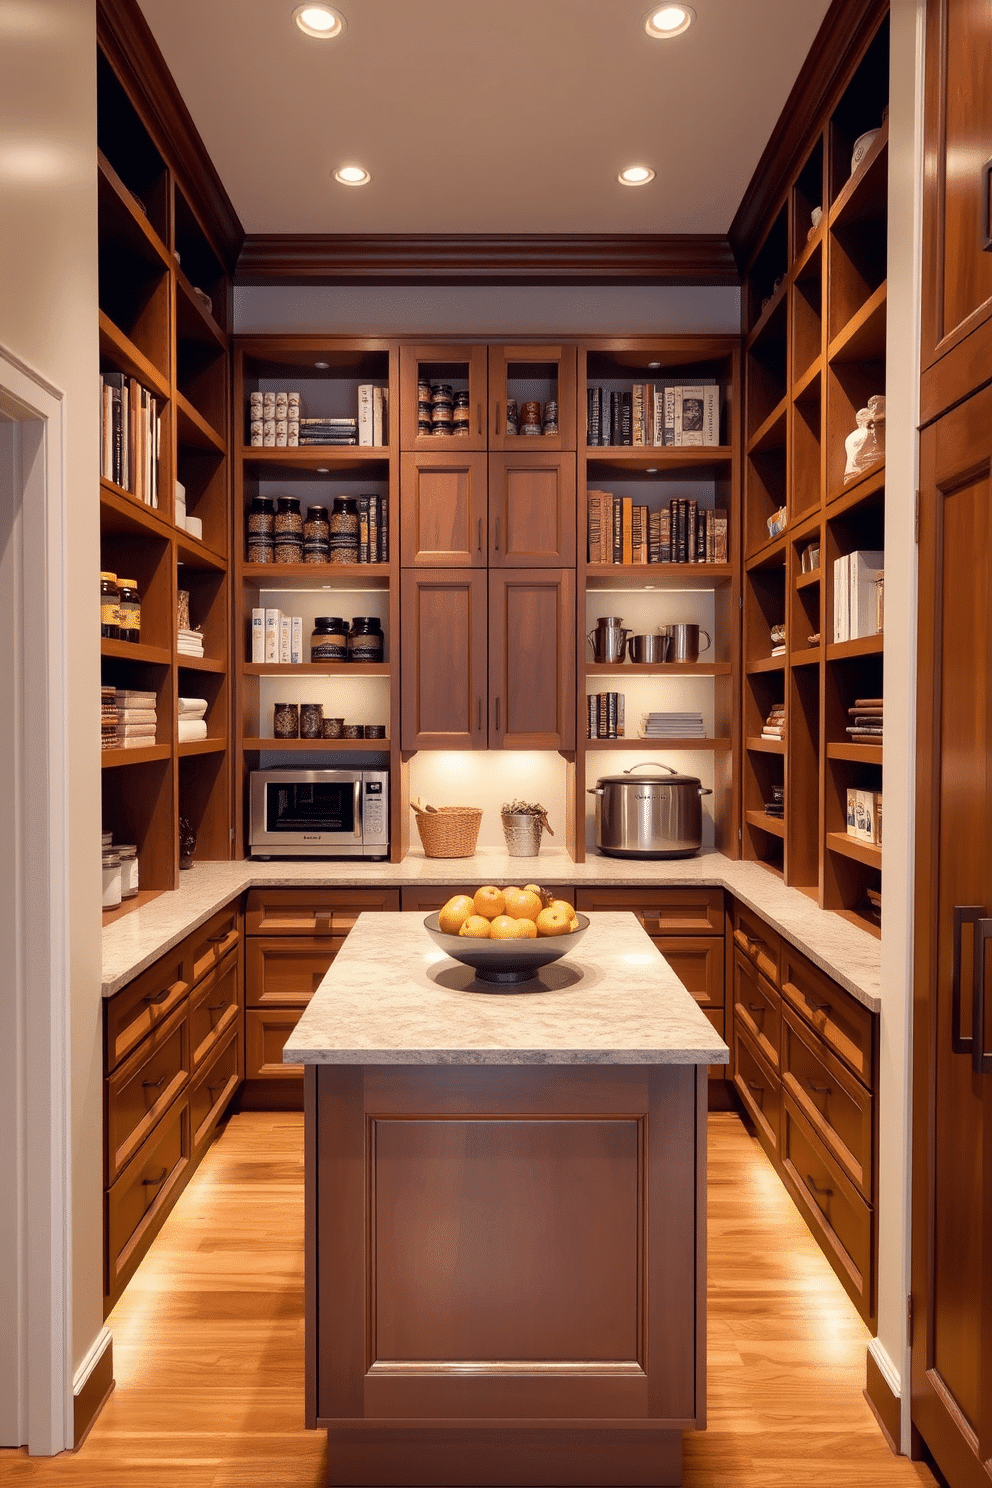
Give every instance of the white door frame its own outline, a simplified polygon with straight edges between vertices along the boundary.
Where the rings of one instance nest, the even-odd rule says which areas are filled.
[[[5,886],[0,917],[0,1027],[5,1031],[0,1061],[0,1186],[3,1209],[0,1224],[0,1445],[27,1445],[32,1455],[49,1455],[73,1446],[71,1287],[71,1149],[68,898],[68,738],[65,431],[63,394],[0,346],[0,612],[4,633],[0,671],[0,764],[6,810],[0,814],[0,880]]]

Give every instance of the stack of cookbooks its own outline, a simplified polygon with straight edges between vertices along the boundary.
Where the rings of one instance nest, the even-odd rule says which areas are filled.
[[[783,702],[772,706],[763,725],[761,737],[765,739],[782,741],[785,737],[785,706]]]
[[[308,417],[299,419],[299,446],[357,445],[358,441],[358,420],[354,417]]]
[[[700,713],[680,712],[652,712],[642,716],[641,738],[705,738],[703,718]]]
[[[883,730],[883,699],[879,698],[857,699],[853,708],[847,710],[852,723],[846,727],[846,732],[851,742],[872,744],[881,746]]]
[[[764,811],[766,815],[776,819],[784,819],[784,786],[773,786],[771,792],[771,799],[764,802]]]

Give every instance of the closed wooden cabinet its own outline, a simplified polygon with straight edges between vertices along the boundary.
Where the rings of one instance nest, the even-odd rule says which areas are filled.
[[[913,1110],[912,1416],[951,1488],[977,1488],[992,1482],[992,994],[987,941],[992,937],[992,716],[992,389],[985,389],[926,429],[921,438],[920,499],[918,709]],[[974,56],[976,70],[987,59]]]
[[[524,447],[514,452],[489,455],[489,567],[568,567],[576,564],[576,485],[574,453],[557,454],[534,448],[537,439],[523,441]]]
[[[488,562],[489,530],[487,496],[487,463],[485,454],[461,449],[464,439],[446,441],[459,447],[434,453],[404,452],[401,462],[402,491],[400,533],[402,566],[407,567],[486,567]]]
[[[401,680],[401,741],[404,750],[487,748],[488,739],[488,600],[487,573],[463,569],[423,571],[405,570],[402,577],[401,604],[403,641],[403,662]]]
[[[571,750],[575,744],[575,575],[570,569],[489,571],[489,745],[495,748]]]
[[[493,345],[489,349],[489,448],[509,450],[521,444],[535,445],[542,450],[574,450],[576,446],[576,374],[577,350],[574,345]],[[525,402],[539,403],[542,415],[541,435],[523,435],[507,416],[508,399],[514,401],[519,420]],[[549,405],[556,405],[557,421],[552,429]]]

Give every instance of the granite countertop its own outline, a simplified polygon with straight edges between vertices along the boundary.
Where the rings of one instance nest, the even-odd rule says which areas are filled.
[[[179,890],[165,893],[108,926],[103,933],[103,996],[112,995],[231,900],[251,887],[371,887],[387,885],[475,887],[487,882],[505,884],[533,880],[550,885],[630,887],[641,885],[676,887],[704,885],[723,888],[764,919],[787,940],[873,1012],[881,1011],[881,942],[836,914],[820,910],[807,895],[788,887],[758,863],[734,861],[711,849],[687,859],[643,860],[611,858],[592,853],[585,863],[576,864],[564,849],[542,849],[537,858],[510,858],[503,850],[481,849],[468,859],[428,860],[420,849],[411,850],[401,864],[364,861],[204,862],[183,873]]]
[[[473,971],[448,957],[426,934],[422,913],[362,913],[285,1045],[283,1062],[338,1065],[409,1064],[723,1064],[729,1061],[729,1049],[629,911],[597,913],[575,951],[538,973],[543,991],[507,991],[476,981]]]

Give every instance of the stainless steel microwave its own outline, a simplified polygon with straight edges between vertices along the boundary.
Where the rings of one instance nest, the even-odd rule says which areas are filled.
[[[388,771],[378,770],[315,769],[273,769],[252,772],[250,779],[250,817],[249,850],[252,858],[291,857],[362,857],[382,860],[389,855],[389,802]]]

